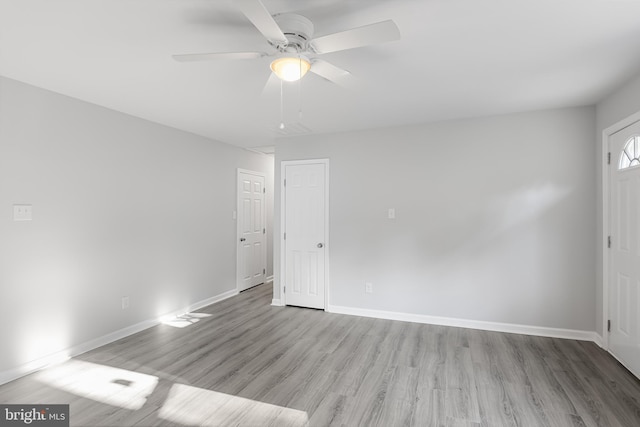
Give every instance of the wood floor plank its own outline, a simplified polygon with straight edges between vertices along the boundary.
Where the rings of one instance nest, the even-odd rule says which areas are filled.
[[[481,425],[485,427],[499,426],[512,427],[519,425],[514,416],[512,403],[502,383],[498,383],[493,386],[483,385],[479,385],[477,390],[478,402],[478,408],[481,420]]]
[[[572,367],[572,365],[565,361],[561,361],[561,369],[556,369],[555,374],[567,394],[576,408],[578,413],[588,426],[609,427],[617,427],[624,426],[618,420],[615,413],[609,408],[603,406],[601,402],[601,394],[591,389],[591,388]]]
[[[203,309],[196,315],[182,317],[182,329],[165,323],[86,353],[62,365],[0,386],[0,403],[70,403],[72,426],[185,426],[189,425],[334,426],[435,426],[536,427],[541,426],[640,427],[640,381],[593,343],[347,316],[300,308],[271,306],[271,287],[262,285]],[[75,383],[94,368],[101,372],[101,383],[95,382],[94,389]],[[49,378],[57,370],[70,373],[53,381]]]
[[[348,398],[349,397],[331,392],[326,394],[310,418],[309,423],[310,427],[339,426],[343,426],[346,415],[345,411]]]
[[[387,387],[386,396],[381,408],[380,417],[380,425],[387,425],[410,426],[418,399],[418,372],[419,368],[398,365],[394,367],[393,376]]]

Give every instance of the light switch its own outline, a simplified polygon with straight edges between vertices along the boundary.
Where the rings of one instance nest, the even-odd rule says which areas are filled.
[[[393,208],[389,208],[388,211],[388,218],[391,219],[395,219],[395,209]]]
[[[14,204],[13,207],[13,217],[14,221],[32,221],[32,205],[22,204]]]

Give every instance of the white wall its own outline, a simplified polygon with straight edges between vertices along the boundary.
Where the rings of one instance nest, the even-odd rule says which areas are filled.
[[[236,167],[273,174],[273,158],[244,150],[139,119],[0,77],[0,343],[0,380],[8,378],[34,360],[82,344],[118,330],[235,289],[236,229],[232,214],[236,207]],[[17,203],[33,204],[32,222],[13,222],[12,205]],[[130,296],[130,309],[121,311],[121,296]]]
[[[276,180],[279,184],[281,160],[330,158],[330,304],[336,306],[586,331],[595,331],[595,188],[595,108],[584,107],[362,132],[283,139],[276,146]],[[280,236],[280,196],[276,190],[274,234]],[[364,294],[365,281],[373,282],[374,294]],[[397,220],[387,220],[387,208],[395,208]],[[276,268],[275,298],[279,298],[279,274]],[[280,239],[276,239],[275,258],[278,266]]]
[[[640,111],[640,74],[619,88],[607,97],[599,102],[596,107],[597,115],[596,151],[597,189],[597,225],[596,246],[597,250],[596,259],[596,271],[597,283],[596,294],[597,332],[602,335],[603,331],[602,311],[603,307],[602,292],[602,258],[604,246],[602,239],[603,220],[602,211],[603,207],[602,200],[602,147],[603,141],[602,134],[605,129],[630,116]]]

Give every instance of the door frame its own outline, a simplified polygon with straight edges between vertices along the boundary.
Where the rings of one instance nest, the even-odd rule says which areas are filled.
[[[293,160],[285,160],[280,162],[280,213],[280,228],[281,232],[280,241],[280,278],[279,282],[280,291],[281,305],[286,306],[286,295],[284,291],[286,284],[286,242],[284,238],[284,233],[286,221],[286,191],[285,186],[286,170],[286,166],[314,164],[323,164],[325,167],[325,190],[324,243],[325,250],[324,271],[325,283],[324,290],[325,306],[324,311],[329,311],[330,278],[329,273],[330,244],[329,237],[329,195],[330,191],[329,182],[329,159],[323,159]]]
[[[604,129],[602,135],[602,225],[602,294],[602,348],[609,351],[609,335],[607,329],[607,323],[609,319],[609,277],[611,257],[607,242],[608,238],[611,234],[611,225],[610,210],[611,206],[610,195],[610,182],[611,166],[608,162],[608,156],[611,137],[616,133],[640,121],[640,110],[634,114]],[[615,156],[612,156],[611,164],[615,163]]]
[[[264,201],[263,206],[262,219],[265,229],[267,228],[266,219],[266,173],[239,168],[237,168],[236,179],[236,209],[235,213],[236,227],[236,234],[235,238],[236,244],[236,292],[240,293],[241,275],[240,266],[241,252],[240,237],[241,233],[240,210],[241,201],[239,196],[240,192],[240,177],[242,173],[262,177],[264,184]],[[266,233],[264,233],[265,239],[264,249],[262,257],[262,261],[263,267],[266,272],[267,264],[267,242]],[[267,282],[266,277],[267,277],[265,272],[265,283]]]

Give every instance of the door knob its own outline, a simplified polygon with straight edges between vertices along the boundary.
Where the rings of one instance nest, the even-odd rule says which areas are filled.
[[[240,241],[243,242],[247,239],[244,238],[240,238]]]
[[[323,243],[318,243],[317,246],[319,248],[323,248]]]

